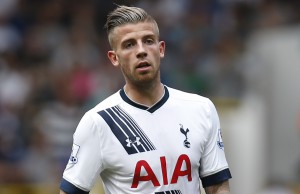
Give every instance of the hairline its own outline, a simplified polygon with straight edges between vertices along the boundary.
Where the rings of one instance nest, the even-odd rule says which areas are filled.
[[[122,5],[117,5],[117,8],[111,12],[107,15],[107,20],[105,26],[105,27],[107,31],[108,40],[111,47],[113,46],[113,35],[115,31],[115,28],[129,24],[148,23],[146,22],[152,23],[154,27],[155,33],[159,40],[159,30],[158,25],[155,19],[143,9],[138,7],[133,7]]]
[[[128,22],[118,25],[115,26],[111,28],[108,32],[108,40],[110,45],[112,49],[114,48],[113,43],[114,43],[113,40],[113,36],[115,31],[118,27],[122,27],[129,24],[133,24],[133,25],[141,23],[152,23],[154,27],[155,33],[155,34],[159,40],[160,35],[159,34],[159,30],[157,22],[152,18],[146,18],[148,19],[137,21],[132,21]]]

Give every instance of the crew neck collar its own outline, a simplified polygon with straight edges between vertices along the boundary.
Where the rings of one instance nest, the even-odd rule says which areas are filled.
[[[123,100],[129,104],[137,108],[148,111],[148,112],[152,113],[156,111],[158,109],[168,100],[169,96],[169,92],[166,86],[164,86],[164,93],[160,100],[155,103],[155,104],[151,106],[147,106],[136,102],[130,99],[126,94],[124,89],[123,87],[120,91],[120,95]]]

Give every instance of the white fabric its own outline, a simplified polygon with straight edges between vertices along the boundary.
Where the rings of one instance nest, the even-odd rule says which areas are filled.
[[[171,191],[175,193],[189,194],[198,193],[200,184],[199,177],[211,175],[224,169],[228,168],[223,147],[219,146],[222,142],[220,138],[220,125],[218,116],[215,108],[212,102],[207,98],[202,97],[198,95],[186,93],[167,87],[169,93],[169,97],[165,103],[152,113],[146,110],[139,108],[128,103],[121,97],[119,91],[86,113],[83,117],[78,126],[74,135],[74,143],[72,155],[64,173],[63,178],[79,188],[88,192],[92,187],[97,177],[100,173],[105,186],[105,190],[106,194],[123,193],[129,194],[134,193],[152,193],[164,191]],[[103,117],[98,112],[117,105],[121,113],[126,112],[129,120],[134,120],[136,126],[144,133],[145,137],[139,136],[134,132],[132,137],[121,143]],[[143,164],[140,168],[140,178],[145,176],[147,180],[138,180],[136,188],[133,188],[133,179],[137,163]],[[179,171],[184,174],[175,178],[173,183],[172,180],[176,164],[180,166]],[[138,153],[128,154],[124,148],[135,147]],[[188,159],[191,163],[191,180],[189,180],[188,171]],[[149,169],[144,169],[148,164],[156,177],[149,176]],[[141,150],[151,145],[154,146],[147,151],[138,151],[137,147]],[[149,143],[143,143],[148,137]],[[186,139],[186,146],[191,145],[185,148],[184,143]],[[121,134],[127,132],[120,130]],[[159,183],[155,183],[155,177]],[[166,162],[165,169],[163,160]]]

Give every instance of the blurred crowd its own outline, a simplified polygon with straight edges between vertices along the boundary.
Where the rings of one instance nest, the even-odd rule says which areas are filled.
[[[253,30],[281,25],[292,25],[300,22],[299,7],[299,1],[285,0],[151,0],[125,0],[121,1],[91,0],[84,1],[76,0],[0,0],[0,183],[26,183],[55,182],[59,180],[71,152],[72,135],[83,113],[109,95],[115,92],[122,87],[124,83],[120,72],[111,65],[106,56],[109,47],[104,26],[107,13],[115,8],[116,4],[135,5],[144,8],[155,17],[160,27],[160,33],[161,39],[166,41],[166,56],[162,63],[162,80],[167,85],[213,98],[240,99],[247,88],[247,76],[242,59],[245,42]]]

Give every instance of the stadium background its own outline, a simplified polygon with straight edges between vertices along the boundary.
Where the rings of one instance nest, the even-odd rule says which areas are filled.
[[[113,68],[106,56],[108,45],[103,27],[108,12],[114,8],[115,4],[135,5],[143,7],[158,20],[162,39],[167,41],[167,52],[162,64],[162,72],[163,82],[169,86],[211,97],[219,111],[228,161],[234,178],[231,182],[232,193],[255,194],[278,194],[299,193],[300,179],[300,24],[299,1],[295,0],[120,0],[113,1],[107,0],[0,0],[0,194],[39,194],[58,193],[58,186],[62,173],[71,151],[72,135],[79,120],[85,111],[110,94],[118,90],[124,83],[118,70]],[[101,184],[98,183],[91,193],[101,193]]]

